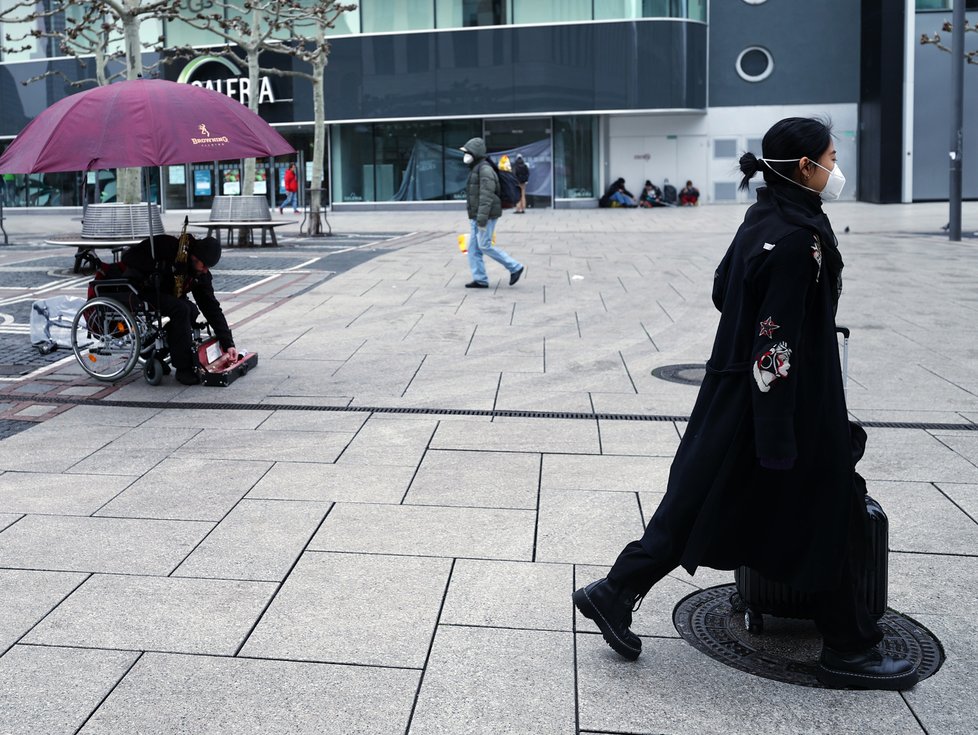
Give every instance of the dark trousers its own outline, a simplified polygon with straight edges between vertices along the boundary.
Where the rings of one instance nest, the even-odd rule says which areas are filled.
[[[187,370],[197,367],[197,359],[194,353],[193,336],[193,326],[199,313],[197,307],[186,298],[178,298],[172,294],[162,293],[160,297],[158,306],[162,315],[170,319],[165,328],[172,367],[178,370]],[[155,294],[147,293],[142,294],[145,299],[151,303],[156,303]]]
[[[863,529],[864,515],[856,515],[857,522],[850,524],[849,546],[853,553],[847,554],[839,585],[835,590],[817,593],[814,619],[827,647],[844,652],[860,651],[873,646],[883,638],[882,632],[870,614],[860,586],[864,564],[860,539]],[[692,516],[687,512],[680,512],[667,496],[649,523],[641,540],[631,542],[623,549],[608,575],[608,579],[643,596],[660,580],[678,567],[686,541],[692,527]],[[858,504],[861,508],[864,502],[860,498]]]

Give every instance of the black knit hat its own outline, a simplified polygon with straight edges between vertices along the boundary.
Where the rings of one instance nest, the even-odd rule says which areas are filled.
[[[191,241],[190,248],[191,253],[209,268],[213,268],[220,260],[221,256],[221,247],[219,241],[212,237],[206,237],[199,239],[196,238]]]

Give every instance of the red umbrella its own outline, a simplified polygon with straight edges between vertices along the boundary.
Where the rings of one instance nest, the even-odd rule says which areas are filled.
[[[45,110],[26,126],[0,158],[0,173],[60,172],[125,167],[157,166],[204,161],[271,156],[293,153],[294,149],[266,122],[239,102],[219,93],[201,87],[161,80],[141,79],[120,82],[75,94],[59,101]]]

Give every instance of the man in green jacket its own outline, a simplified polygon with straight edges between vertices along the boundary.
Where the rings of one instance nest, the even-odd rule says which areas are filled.
[[[483,255],[487,255],[505,267],[510,274],[509,285],[514,285],[525,272],[525,267],[492,243],[496,223],[502,212],[498,179],[495,171],[486,159],[486,145],[482,138],[473,138],[462,147],[464,163],[471,168],[467,183],[467,211],[470,222],[468,257],[473,280],[465,285],[466,288],[488,288],[488,280]]]

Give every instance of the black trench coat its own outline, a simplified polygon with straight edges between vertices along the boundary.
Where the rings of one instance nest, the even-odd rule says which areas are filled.
[[[713,300],[721,316],[706,375],[671,470],[667,493],[659,510],[689,531],[680,562],[691,574],[699,564],[727,570],[745,564],[804,591],[836,588],[849,537],[849,524],[858,521],[857,485],[835,326],[835,274],[828,273],[822,257],[826,235],[788,220],[771,191],[762,188],[715,274]],[[788,471],[760,467],[759,458],[795,463]],[[802,203],[821,217],[817,196]],[[790,194],[796,202],[809,195]]]

